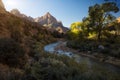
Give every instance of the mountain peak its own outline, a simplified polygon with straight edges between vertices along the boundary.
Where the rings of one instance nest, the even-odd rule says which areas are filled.
[[[52,16],[48,11],[45,15],[45,17],[52,17]]]
[[[46,14],[47,15],[51,15],[48,11]]]
[[[48,12],[44,15],[44,16],[36,18],[35,17],[35,22],[36,22],[44,26],[48,27],[48,29],[55,30],[61,33],[63,33],[67,31],[68,29],[64,27],[61,21],[59,21],[53,16]]]

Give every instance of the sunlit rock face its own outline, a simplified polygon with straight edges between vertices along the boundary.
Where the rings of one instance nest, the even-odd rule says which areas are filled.
[[[65,33],[68,29],[65,27],[63,25],[61,21],[57,21],[57,19],[48,12],[44,15],[45,16],[39,17],[34,19],[35,21],[36,22],[44,26],[45,26],[50,29],[53,29],[61,33]]]
[[[44,15],[44,16],[36,18],[35,21],[41,23],[39,24],[45,25],[46,23],[47,26],[51,24],[51,25],[55,25],[55,23],[57,23],[56,17],[55,19],[49,12]]]
[[[36,18],[35,17],[35,22],[39,22],[39,23],[44,25],[45,24],[50,24],[50,20],[51,21],[55,22],[56,21],[48,12],[46,15]]]
[[[2,0],[0,0],[0,11],[3,10],[5,10],[4,4],[3,4]]]

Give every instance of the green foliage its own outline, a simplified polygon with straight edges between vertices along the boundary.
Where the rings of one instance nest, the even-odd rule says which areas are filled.
[[[64,33],[59,33],[59,32],[55,30],[55,31],[52,32],[53,37],[58,38],[62,38]]]
[[[81,22],[74,22],[76,23],[72,23],[70,29],[67,33],[67,38],[70,40],[81,40],[85,38],[86,38],[86,30],[83,23]]]
[[[98,43],[97,45],[96,41],[92,40],[94,41],[90,40],[85,40],[80,42],[78,41],[69,41],[67,42],[67,46],[71,48],[77,49],[82,52],[87,51],[94,51],[92,52],[97,51],[98,47]]]
[[[105,25],[111,22],[115,19],[114,16],[112,16],[111,12],[115,12],[115,13],[119,11],[119,9],[117,5],[115,4],[117,3],[111,2],[107,2],[100,5],[98,4],[93,5],[95,6],[90,6],[89,9],[89,14],[91,22],[90,24],[92,25],[91,28],[94,29],[92,30],[96,32],[98,36],[98,40],[100,40],[102,35],[102,31],[105,29],[103,28],[107,26]]]
[[[67,39],[72,40],[78,40],[79,36],[78,38],[78,34],[76,34],[70,31],[68,31],[67,34]]]
[[[90,6],[89,9],[89,16],[84,18],[83,21],[84,22],[78,22],[72,23],[70,29],[71,29],[69,33],[68,31],[68,35],[69,35],[73,36],[70,38],[77,40],[75,39],[80,39],[78,40],[85,38],[95,38],[90,36],[92,35],[90,34],[95,35],[96,33],[98,41],[100,41],[102,37],[103,39],[105,35],[103,35],[103,32],[107,30],[106,29],[107,25],[115,20],[115,17],[110,13],[113,12],[115,13],[119,11],[119,9],[115,2],[106,2],[102,4],[95,4],[94,6]],[[118,29],[118,24],[116,24],[116,29],[118,34],[119,27]]]
[[[72,23],[70,29],[71,29],[71,33],[72,32],[75,34],[79,34],[79,33],[82,29],[82,25],[81,27],[82,23],[80,22],[74,22],[76,23]]]
[[[88,16],[88,17],[83,18],[82,22],[76,22],[72,24],[71,25],[71,30],[67,33],[68,35],[68,39],[67,46],[71,48],[78,49],[80,51],[87,51],[85,52],[91,51],[91,53],[97,52],[99,53],[103,53],[105,55],[113,56],[119,58],[119,47],[120,41],[119,37],[120,33],[120,24],[112,14],[113,13],[117,13],[119,10],[119,8],[116,2],[109,0],[107,2],[100,4],[96,4],[92,6],[89,7]],[[105,49],[103,50],[99,50],[98,46],[100,45],[103,45]],[[110,46],[106,46],[106,44],[108,45]]]
[[[84,34],[88,37],[91,32],[90,27],[91,26],[90,21],[90,17],[87,17],[83,18],[82,22],[83,20],[83,26]]]

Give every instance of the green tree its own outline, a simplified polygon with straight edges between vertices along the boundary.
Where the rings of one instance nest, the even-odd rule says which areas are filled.
[[[70,40],[78,40],[80,31],[83,30],[81,28],[81,24],[83,23],[80,22],[75,22],[71,24],[70,31],[68,31],[68,35]]]
[[[72,32],[76,33],[77,34],[81,29],[81,24],[83,23],[79,22],[76,22],[72,23],[70,28]]]
[[[111,22],[115,19],[113,15],[110,13],[113,12],[115,13],[119,11],[119,9],[115,2],[106,2],[100,5],[98,4],[93,5],[95,6],[90,6],[89,9],[89,13],[91,24],[90,22],[93,31],[95,31],[97,35],[97,39],[100,41],[101,40],[102,32],[104,29],[106,25],[107,24]]]
[[[83,21],[82,27],[83,26],[82,28],[84,32],[85,35],[88,36],[89,36],[90,31],[91,33],[90,26],[90,17],[84,17],[82,21]]]

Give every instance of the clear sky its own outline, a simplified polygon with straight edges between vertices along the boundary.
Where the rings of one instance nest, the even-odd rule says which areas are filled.
[[[57,20],[58,20],[62,21],[64,26],[68,27],[72,24],[71,23],[79,21],[82,21],[83,17],[87,16],[88,14],[88,7],[97,3],[101,3],[105,1],[103,0],[3,0],[3,4],[4,3],[7,10],[8,11],[12,10],[12,9],[16,8],[22,13],[26,14],[28,16],[35,17],[33,18],[38,17],[39,17],[47,13],[48,12],[50,12],[53,16],[57,18]],[[120,17],[120,12],[115,15],[116,17]]]

